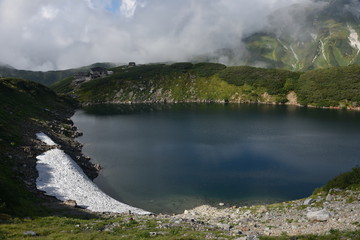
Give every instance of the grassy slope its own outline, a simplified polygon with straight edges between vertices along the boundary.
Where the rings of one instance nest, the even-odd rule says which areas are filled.
[[[10,223],[0,225],[0,239],[45,239],[74,239],[78,240],[99,239],[136,239],[140,240],[149,239],[167,240],[218,239],[239,239],[239,236],[231,236],[225,231],[205,227],[200,231],[195,229],[191,223],[186,223],[178,227],[166,228],[158,229],[159,221],[164,227],[169,221],[169,219],[163,219],[159,220],[155,218],[147,217],[135,217],[123,216],[123,217],[108,219],[91,219],[87,220],[61,217],[48,217],[32,219],[17,219]],[[360,231],[348,232],[342,232],[335,230],[331,230],[328,234],[321,236],[314,235],[298,236],[287,236],[286,234],[278,237],[260,237],[261,240],[291,240],[295,239],[300,240],[328,240],[351,239],[359,239]],[[26,238],[23,233],[27,231],[32,231],[38,234],[36,237],[30,237]],[[113,226],[111,231],[103,231],[108,226]]]
[[[38,122],[40,124],[53,118],[52,112],[69,107],[69,103],[63,99],[58,97],[54,92],[43,86],[33,82],[16,79],[0,78],[0,150],[0,213],[18,214],[22,216],[38,214],[40,210],[35,203],[34,196],[27,191],[24,185],[19,179],[21,177],[16,170],[19,166],[18,152],[22,150],[24,129],[32,123]]]
[[[282,70],[257,68],[244,66],[240,67],[226,67],[222,65],[205,63],[201,64],[180,63],[171,65],[158,64],[141,66],[133,68],[114,68],[115,74],[110,77],[91,81],[78,86],[75,91],[71,79],[66,79],[57,83],[52,86],[54,90],[60,93],[69,93],[77,95],[82,103],[123,102],[174,102],[199,101],[240,102],[270,102],[283,103],[287,101],[286,96],[290,91],[295,91],[298,96],[298,100],[301,105],[310,105],[320,107],[357,107],[360,103],[360,66],[357,65],[319,69],[301,73]],[[265,97],[264,92],[271,95]]]
[[[79,96],[80,101],[84,103],[113,102],[157,102],[212,101],[247,102],[269,101],[270,102],[285,102],[287,90],[284,86],[289,86],[288,82],[296,80],[301,74],[283,70],[272,70],[249,67],[226,67],[220,64],[204,63],[195,64],[187,63],[177,63],[172,65],[156,64],[139,66],[134,68],[120,68],[113,69],[115,73],[111,76],[106,78],[94,80],[83,84],[75,90],[75,94]],[[72,93],[71,81],[67,79],[53,85],[52,88],[59,93]],[[266,92],[273,96],[269,99],[264,99],[262,95]]]

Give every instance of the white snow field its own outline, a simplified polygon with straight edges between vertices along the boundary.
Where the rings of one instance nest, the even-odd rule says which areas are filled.
[[[151,213],[141,209],[135,208],[120,202],[112,198],[103,192],[87,177],[79,166],[74,162],[72,158],[59,149],[52,149],[38,156],[37,157],[37,168],[39,175],[36,181],[37,188],[42,191],[44,191],[46,195],[53,196],[62,201],[71,200],[75,200],[79,206],[94,212],[128,213],[130,211],[132,213],[144,215]],[[49,145],[57,145],[48,136],[43,133],[37,133],[37,138]]]
[[[56,146],[57,144],[53,141],[52,140],[52,139],[45,134],[41,132],[36,134],[37,139],[38,139],[46,144],[50,146]]]

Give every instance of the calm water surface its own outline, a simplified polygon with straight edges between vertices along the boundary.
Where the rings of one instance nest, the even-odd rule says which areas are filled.
[[[107,193],[117,199],[134,206],[155,212],[174,213],[203,204],[217,204],[222,201],[228,205],[241,205],[251,203],[280,201],[306,197],[315,189],[340,173],[351,169],[360,163],[360,113],[332,110],[311,109],[280,106],[256,105],[178,104],[180,105],[140,105],[136,106],[102,105],[83,109],[76,112],[72,119],[85,136],[78,139],[84,145],[84,153],[92,157],[93,161],[101,164],[104,168],[95,182]]]

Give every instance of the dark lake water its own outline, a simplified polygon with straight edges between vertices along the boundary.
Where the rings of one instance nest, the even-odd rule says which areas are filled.
[[[175,105],[101,105],[78,110],[72,119],[84,135],[79,140],[84,146],[83,152],[104,167],[95,181],[104,192],[121,201],[149,211],[167,213],[175,213],[204,204],[215,205],[222,202],[228,205],[239,205],[289,200],[306,197],[311,194],[313,190],[344,171],[348,171],[360,163],[360,112],[300,108],[287,106],[220,104],[177,104]]]

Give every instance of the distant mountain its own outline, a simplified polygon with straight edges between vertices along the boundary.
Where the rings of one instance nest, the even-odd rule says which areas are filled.
[[[240,50],[241,54],[236,54],[240,51],[236,49],[224,49],[218,50],[215,54],[215,58],[208,60],[213,61],[224,56],[232,63],[270,68],[281,68],[291,70],[308,70],[333,66],[347,66],[353,64],[360,64],[360,1],[356,0],[318,0],[294,5],[279,10],[273,13],[269,19],[269,24],[266,28],[259,32],[254,33],[242,39],[245,47]]]
[[[40,71],[19,70],[12,67],[8,65],[0,63],[0,77],[12,77],[30,80],[36,82],[40,83],[44,85],[49,86],[55,82],[63,79],[73,75],[78,72],[90,70],[88,69],[95,67],[100,67],[109,68],[116,67],[116,64],[112,63],[96,63],[89,66],[85,66],[83,67],[65,70],[51,71],[44,72]]]
[[[262,64],[267,67],[274,68],[282,68],[294,70],[307,70],[335,66],[345,66],[353,64],[360,64],[360,40],[359,36],[360,30],[359,20],[360,6],[359,1],[343,0],[331,0],[329,1],[320,1],[310,4],[298,4],[278,11],[273,14],[270,20],[270,26],[263,32],[256,33],[246,38],[245,42],[248,53],[244,60],[246,64],[251,65]]]

